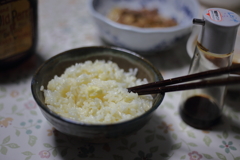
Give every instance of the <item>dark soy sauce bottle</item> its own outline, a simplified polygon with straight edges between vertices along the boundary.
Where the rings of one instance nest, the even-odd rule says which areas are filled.
[[[38,0],[0,0],[0,71],[15,66],[34,53],[36,48],[37,42],[37,28],[38,22],[37,18],[38,8]]]
[[[202,25],[201,30],[199,34],[197,43],[192,61],[189,72],[189,74],[230,66],[232,64],[232,60],[234,48],[238,27],[240,23],[240,19],[238,15],[231,11],[225,9],[215,8],[208,8],[203,13],[203,19],[194,19],[192,23]],[[188,124],[193,127],[201,129],[206,129],[210,127],[219,122],[221,118],[222,111],[224,104],[225,90],[225,86],[218,87],[211,87],[202,89],[198,89],[186,91],[183,91],[182,96],[182,101],[180,105],[180,115],[184,122]],[[227,77],[229,75],[223,75],[210,79]]]

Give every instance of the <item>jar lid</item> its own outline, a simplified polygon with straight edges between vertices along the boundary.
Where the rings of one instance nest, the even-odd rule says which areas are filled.
[[[229,10],[224,9],[220,8],[208,8],[210,9],[206,9],[203,13],[203,18],[202,20],[196,19],[193,20],[193,23],[197,24],[201,24],[202,26],[201,32],[199,34],[199,41],[203,47],[204,47],[210,52],[220,54],[227,54],[233,52],[234,48],[239,25],[240,25],[240,17],[235,13]]]

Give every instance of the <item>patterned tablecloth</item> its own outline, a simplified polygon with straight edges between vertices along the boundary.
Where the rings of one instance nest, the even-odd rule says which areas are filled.
[[[167,93],[161,105],[154,114],[152,119],[142,129],[131,135],[117,140],[102,144],[94,144],[82,143],[74,139],[55,130],[44,118],[32,96],[30,87],[32,75],[38,66],[45,60],[63,51],[74,48],[93,45],[101,45],[102,43],[98,36],[95,28],[88,12],[87,4],[87,0],[39,0],[39,38],[37,50],[38,52],[18,67],[7,71],[0,74],[0,160],[38,160],[42,159],[61,160],[97,159],[112,160],[154,160],[158,159],[205,160],[213,159],[230,160],[240,160],[240,98],[239,94],[226,93],[227,99],[224,111],[224,115],[222,123],[214,127],[210,130],[197,130],[185,124],[181,119],[178,112],[181,92]],[[190,59],[186,51],[186,40],[184,40],[173,49],[159,54],[146,57],[162,72],[165,79],[186,74],[190,63]]]

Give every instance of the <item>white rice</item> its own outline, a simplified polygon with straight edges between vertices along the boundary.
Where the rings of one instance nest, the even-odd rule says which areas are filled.
[[[94,124],[106,124],[129,120],[142,114],[151,108],[153,99],[151,95],[145,95],[139,96],[135,93],[129,93],[127,89],[129,87],[147,83],[146,79],[136,79],[137,69],[129,69],[129,72],[124,72],[124,70],[119,68],[117,64],[111,61],[97,60],[95,62],[87,61],[84,63],[78,63],[66,69],[64,73],[60,77],[56,76],[48,83],[47,89],[43,89],[43,85],[40,89],[44,92],[45,102],[51,110],[64,117],[77,121]]]

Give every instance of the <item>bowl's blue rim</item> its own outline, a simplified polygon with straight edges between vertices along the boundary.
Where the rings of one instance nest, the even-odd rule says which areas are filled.
[[[159,33],[163,32],[165,33],[179,31],[187,28],[191,28],[193,25],[194,24],[190,23],[188,25],[168,27],[166,28],[142,28],[126,25],[115,22],[111,20],[106,17],[103,16],[96,11],[93,6],[93,1],[96,1],[94,0],[89,0],[89,2],[88,7],[92,16],[108,24],[109,25],[119,29],[122,30],[130,31],[140,33]],[[195,14],[193,18],[196,17],[198,17],[200,8],[199,5],[198,1],[194,0],[190,0],[193,2],[195,9],[196,7],[196,12],[194,12]]]
[[[70,51],[73,50],[77,50],[83,48],[105,48],[115,50],[122,51],[129,54],[137,57],[145,61],[162,79],[163,80],[162,74],[159,71],[159,70],[154,67],[152,63],[143,57],[136,53],[129,50],[118,47],[97,46],[96,46],[89,46],[85,47],[82,47],[69,50],[62,52],[50,58],[43,63],[36,71],[33,76],[31,83],[31,88],[32,94],[39,107],[47,113],[61,121],[72,124],[73,125],[81,125],[81,127],[101,128],[109,127],[114,126],[118,126],[123,125],[127,123],[133,123],[139,119],[140,119],[145,116],[147,116],[157,109],[159,107],[163,100],[165,95],[165,93],[159,94],[157,94],[157,98],[161,98],[156,102],[156,106],[154,106],[147,111],[143,114],[135,118],[125,121],[107,124],[91,124],[80,122],[75,121],[61,116],[57,114],[52,111],[47,107],[37,98],[34,88],[35,78],[36,76],[41,70],[45,64],[50,63],[50,61],[54,60],[54,58],[61,55],[61,54],[65,54]],[[162,97],[162,98],[160,97],[161,95]]]

